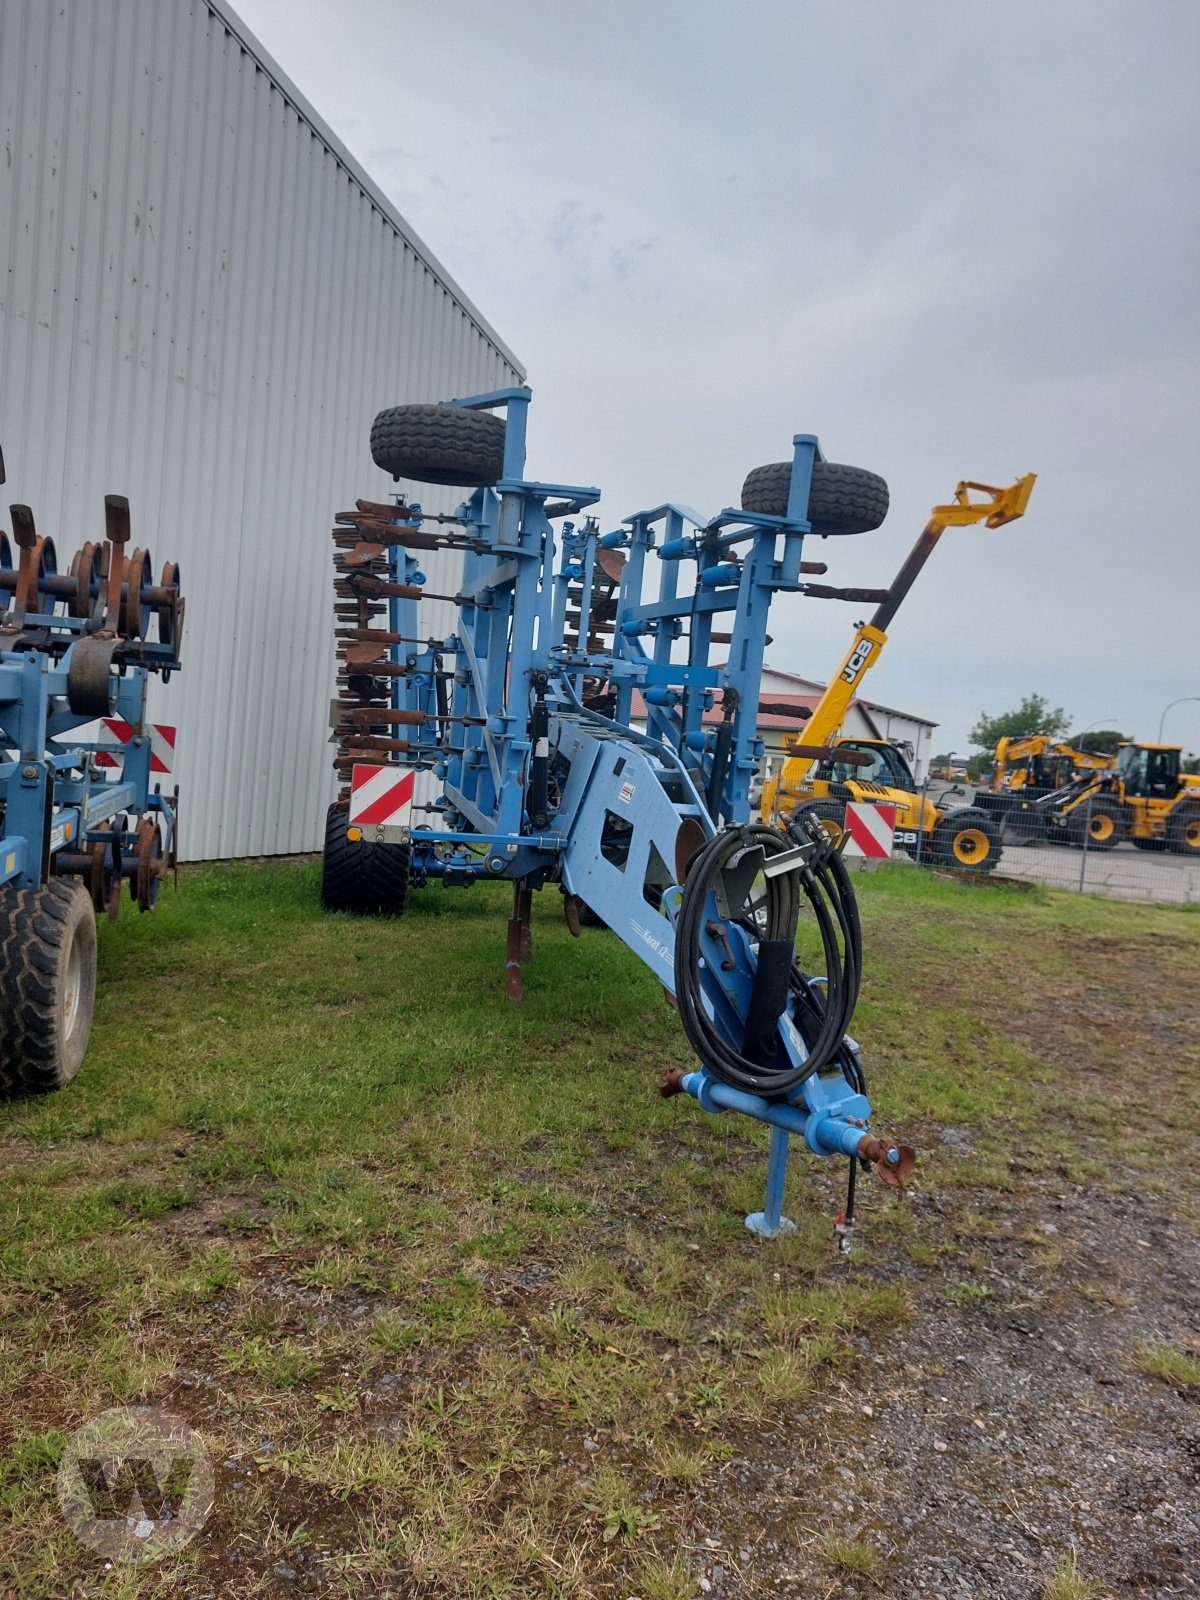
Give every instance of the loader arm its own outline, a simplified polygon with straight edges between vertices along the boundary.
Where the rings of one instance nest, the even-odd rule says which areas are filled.
[[[802,741],[805,746],[827,745],[838,732],[865,673],[875,664],[887,639],[887,629],[946,528],[982,522],[994,529],[1023,516],[1037,475],[1029,473],[1002,489],[965,480],[958,483],[952,503],[936,507],[870,621],[859,625],[852,644],[837,674],[830,680],[801,736],[785,736],[785,747]],[[769,824],[791,810],[787,802],[804,782],[816,758],[811,755],[798,754],[787,757],[778,778],[764,785],[761,803],[761,819]],[[983,493],[987,499],[971,500],[971,490]]]

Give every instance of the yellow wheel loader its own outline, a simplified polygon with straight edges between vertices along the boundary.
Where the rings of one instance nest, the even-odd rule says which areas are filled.
[[[1045,819],[1035,802],[1078,781],[1112,769],[1116,757],[1079,750],[1064,742],[1054,742],[1048,734],[1040,733],[1013,738],[1003,737],[996,744],[990,788],[977,790],[973,803],[990,814],[1003,827],[1027,840],[1045,835]]]
[[[1045,816],[1049,834],[1092,849],[1111,849],[1127,838],[1138,848],[1153,851],[1167,850],[1200,859],[1200,774],[1181,773],[1181,746],[1127,743],[1119,746],[1115,769],[1081,780],[1037,802]]]
[[[894,805],[897,809],[895,836],[897,844],[919,859],[976,872],[992,871],[1001,857],[1001,824],[977,805],[949,809],[921,796],[903,752],[891,742],[836,737],[864,675],[873,666],[887,640],[887,628],[946,528],[982,522],[994,529],[1023,516],[1036,476],[1028,473],[1004,490],[970,481],[959,482],[952,504],[933,507],[930,519],[870,621],[860,625],[838,673],[830,681],[800,736],[785,736],[786,759],[779,775],[764,784],[760,807],[762,820],[777,825],[801,812],[812,812],[831,832],[842,829],[847,801]],[[972,501],[971,490],[988,497]]]

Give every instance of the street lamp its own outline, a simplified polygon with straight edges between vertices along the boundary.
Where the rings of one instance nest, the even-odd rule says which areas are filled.
[[[1163,729],[1166,714],[1173,706],[1191,701],[1195,701],[1200,702],[1200,696],[1186,696],[1178,698],[1167,704],[1160,717],[1157,742],[1161,743],[1162,739]]]

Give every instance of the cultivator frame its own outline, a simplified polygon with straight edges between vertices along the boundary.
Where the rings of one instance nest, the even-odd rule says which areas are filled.
[[[146,713],[148,678],[178,671],[185,609],[178,566],[169,562],[156,583],[149,550],[133,548],[129,501],[111,494],[105,498],[104,539],[85,543],[60,574],[53,540],[40,534],[29,506],[11,506],[13,539],[0,530],[0,1089],[56,1088],[76,1071],[87,1043],[94,986],[94,924],[74,903],[85,894],[92,911],[117,919],[124,885],[141,911],[153,910],[163,878],[177,860],[178,791],[165,796],[152,776],[153,751]],[[95,729],[107,722],[122,731],[120,741]]]
[[[659,977],[702,1060],[699,1073],[672,1075],[663,1092],[690,1091],[709,1111],[731,1108],[720,1096],[741,1083],[736,1109],[773,1125],[772,1175],[766,1208],[747,1224],[770,1235],[787,1227],[778,1207],[788,1135],[799,1131],[814,1152],[873,1162],[894,1182],[909,1169],[912,1154],[871,1138],[858,1050],[844,1033],[858,985],[854,897],[835,849],[823,832],[792,839],[749,824],[748,788],[763,751],[755,731],[769,608],[778,592],[860,600],[862,594],[808,583],[826,564],[802,559],[816,478],[835,499],[824,533],[857,532],[853,499],[840,508],[841,474],[887,503],[881,479],[826,464],[815,435],[795,435],[791,462],[776,469],[770,509],[726,509],[710,519],[673,502],[636,514],[608,533],[586,511],[600,499],[597,487],[533,481],[524,476],[529,389],[515,388],[380,415],[373,438],[376,460],[404,477],[464,484],[473,490],[453,516],[429,519],[418,504],[363,502],[337,517],[334,538],[341,671],[333,721],[343,792],[329,813],[323,898],[331,909],[399,911],[376,893],[387,860],[405,885],[511,880],[514,894],[505,955],[509,998],[521,999],[521,967],[532,956],[531,893],[556,883],[574,935],[584,914],[604,923]],[[423,636],[419,608],[425,590],[418,550],[461,549],[463,568],[454,629],[442,639]],[[833,904],[836,999],[792,962],[797,919],[804,899]],[[431,773],[441,788],[432,804],[414,806],[408,772]],[[500,412],[505,422],[452,423],[453,414]],[[434,439],[440,448],[422,458],[420,440]],[[835,928],[845,934],[844,968]]]

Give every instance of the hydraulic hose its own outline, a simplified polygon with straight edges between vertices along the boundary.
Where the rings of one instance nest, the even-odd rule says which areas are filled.
[[[857,999],[861,973],[861,929],[852,883],[834,844],[816,820],[808,817],[793,823],[788,837],[760,823],[730,828],[711,839],[696,853],[689,866],[676,922],[675,963],[676,998],[681,1021],[692,1048],[706,1069],[724,1084],[769,1099],[785,1098],[812,1074],[836,1065],[852,1088],[861,1093],[865,1087],[858,1058],[845,1039]],[[746,1054],[746,1040],[731,1041],[705,1007],[701,941],[709,915],[709,898],[720,876],[738,853],[760,846],[768,860],[801,844],[810,848],[806,863],[766,879],[755,919],[737,918],[739,927],[764,949],[786,939],[790,950],[805,900],[814,917],[824,953],[825,982],[819,989],[792,959],[788,979],[794,1022],[806,1046],[807,1058],[798,1066],[778,1067]]]

